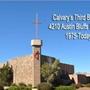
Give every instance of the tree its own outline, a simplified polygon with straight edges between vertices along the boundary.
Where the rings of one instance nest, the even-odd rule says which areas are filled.
[[[11,66],[10,68],[8,61],[6,65],[5,63],[2,68],[0,70],[0,83],[3,85],[10,85],[12,83],[13,77],[13,71]]]
[[[43,64],[41,68],[41,73],[42,81],[46,81],[47,83],[48,78],[51,74],[52,72],[51,65],[50,65],[46,63],[47,64]]]
[[[56,60],[52,63],[44,63],[41,67],[41,72],[42,82],[46,82],[50,83],[54,85],[57,84],[55,85],[59,84],[60,80],[60,64],[59,60]],[[57,82],[57,83],[56,84],[56,82]]]

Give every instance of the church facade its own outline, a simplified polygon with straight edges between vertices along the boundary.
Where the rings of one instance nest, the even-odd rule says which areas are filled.
[[[49,64],[56,60],[56,58],[51,56],[42,55],[41,52],[42,40],[36,39],[32,40],[31,39],[32,53],[33,54],[26,56],[25,56],[14,58],[8,61],[9,65],[12,66],[13,72],[13,83],[17,84],[21,83],[25,83],[26,85],[30,84],[33,86],[31,87],[36,87],[37,85],[41,83],[41,78],[40,71],[41,65],[44,61],[44,63],[49,63]],[[74,71],[74,65],[67,64],[60,62],[60,69],[63,74],[64,71],[64,74],[68,74],[68,75],[72,81],[73,78],[76,84],[81,83],[82,83],[82,79],[84,84],[86,82],[87,84],[87,81],[90,82],[90,77],[88,77],[88,78],[83,75],[82,74],[77,77],[77,76]],[[2,68],[3,64],[2,65],[1,63],[0,68]]]
[[[50,63],[55,60],[55,58],[50,56],[42,55],[41,52],[42,40],[36,39],[32,40],[31,39],[32,53],[32,54],[28,56],[18,57],[13,59],[9,61],[10,66],[12,66],[13,70],[13,83],[17,84],[22,83],[24,83],[28,85],[28,84],[32,84],[33,87],[35,87],[39,84],[41,83],[40,71],[40,67],[43,60],[44,61]],[[73,74],[74,72],[74,66],[72,65],[61,63],[60,62],[61,68],[61,70],[69,74]]]

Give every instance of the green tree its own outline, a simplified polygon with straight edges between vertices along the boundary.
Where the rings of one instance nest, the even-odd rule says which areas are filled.
[[[41,67],[41,72],[42,82],[46,82],[50,83],[54,85],[57,84],[55,85],[59,84],[60,78],[60,64],[59,60],[56,60],[52,63],[44,63]],[[57,82],[57,83],[56,84],[56,82]]]
[[[12,83],[13,77],[13,72],[12,67],[9,66],[8,61],[6,65],[5,63],[2,68],[0,70],[0,83],[3,85],[10,85]]]
[[[51,67],[51,65],[50,65],[46,63],[47,64],[43,64],[41,68],[41,74],[43,81],[47,81],[49,76],[50,76],[52,72]]]

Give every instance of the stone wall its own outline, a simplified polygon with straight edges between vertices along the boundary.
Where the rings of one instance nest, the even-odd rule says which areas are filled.
[[[13,83],[20,84],[18,83],[32,84],[32,75],[33,77],[32,72],[32,60],[33,60],[32,56],[27,56],[23,57],[19,57],[14,59],[10,61],[9,62],[10,66],[11,64],[13,68]]]
[[[49,63],[49,64],[54,62],[56,58],[50,56],[42,55],[41,56],[41,61],[37,60],[35,60],[33,56],[35,54],[31,54],[33,55],[19,57],[15,58],[12,59],[8,61],[11,67],[12,64],[13,70],[13,83],[20,84],[18,83],[22,83],[36,85],[40,82],[39,77],[40,79],[40,73],[39,75],[40,71],[40,61],[42,65],[42,63],[48,63]],[[70,74],[74,73],[74,66],[69,64],[61,63],[60,62],[61,70],[63,70],[64,72],[68,72],[66,73]],[[0,66],[2,67],[3,65],[2,63]]]

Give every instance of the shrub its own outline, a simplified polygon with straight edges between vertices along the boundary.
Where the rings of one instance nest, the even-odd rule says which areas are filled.
[[[11,86],[18,86],[14,83],[12,83]]]
[[[53,89],[51,85],[47,83],[42,83],[38,85],[38,90],[52,90]]]
[[[19,83],[19,86],[25,86],[27,85],[23,83]]]
[[[11,87],[7,90],[31,90],[33,89],[29,86],[24,85],[26,84],[21,83],[18,85],[12,84],[14,85],[10,86]]]
[[[26,85],[29,87],[32,87],[32,85],[30,84]]]
[[[19,83],[19,89],[22,90],[31,90],[32,89],[31,85],[28,85],[27,87],[27,85],[23,83]]]
[[[0,85],[0,90],[4,90],[4,89],[3,85]]]
[[[76,90],[74,86],[59,86],[58,88],[57,86],[55,90]]]
[[[30,84],[27,85],[27,90],[32,90],[32,85]]]
[[[8,90],[20,90],[18,86],[10,86]]]

